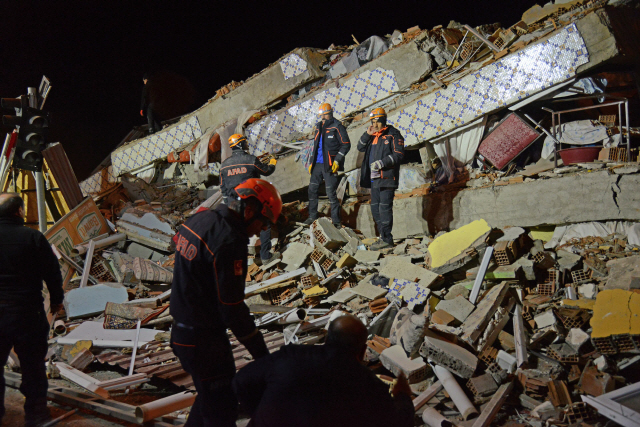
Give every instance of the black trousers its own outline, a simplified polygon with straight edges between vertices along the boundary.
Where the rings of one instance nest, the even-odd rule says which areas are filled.
[[[383,187],[379,187],[380,180],[375,180],[372,182],[371,193],[371,212],[380,234],[380,238],[384,241],[390,244],[393,244],[392,228],[393,228],[393,203],[395,188]]]
[[[260,234],[261,247],[260,252],[260,258],[263,260],[268,260],[272,257],[270,252],[272,247],[271,242],[271,225],[266,230],[262,230]]]
[[[178,358],[184,370],[191,375],[197,392],[197,396],[189,414],[185,427],[235,427],[238,414],[238,403],[231,386],[232,379],[235,375],[235,364],[230,344],[225,331],[218,331],[180,326],[175,323],[172,328],[171,345],[174,353]]]
[[[25,397],[24,411],[26,421],[39,418],[48,413],[47,404],[47,396],[48,384],[46,373],[45,359],[48,348],[47,340],[49,331],[49,326],[42,305],[34,307],[29,307],[1,304],[0,309],[0,362],[3,367],[7,362],[11,349],[14,348],[19,360],[22,373],[22,381],[20,390]],[[4,405],[5,383],[4,376],[0,374],[0,394],[1,398],[0,417],[4,415],[5,411]]]
[[[310,184],[308,189],[309,207],[309,218],[318,219],[318,196],[319,188],[324,180],[325,184],[326,192],[330,202],[331,208],[331,216],[333,223],[340,223],[340,205],[336,194],[338,183],[339,185],[338,175],[330,172],[325,172],[323,164],[316,163],[311,170]]]
[[[161,130],[162,128],[161,122],[162,120],[153,109],[150,105],[147,109],[147,117],[149,129],[149,134],[155,133]]]

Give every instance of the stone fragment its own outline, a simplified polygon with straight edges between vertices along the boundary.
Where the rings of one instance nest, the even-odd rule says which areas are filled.
[[[422,346],[420,348],[420,354],[425,358],[432,360],[436,363],[446,368],[457,375],[463,378],[471,378],[476,369],[478,361],[477,357],[462,347],[452,343],[427,330]]]
[[[514,262],[512,266],[516,267],[521,267],[524,275],[525,279],[531,281],[535,281],[536,279],[534,264],[533,260],[531,260],[525,257],[521,257]]]
[[[297,242],[292,242],[288,247],[282,254],[282,263],[286,264],[285,271],[292,271],[296,270],[306,263],[309,256],[314,249],[309,245]]]
[[[514,373],[516,368],[517,361],[515,357],[506,352],[502,350],[499,350],[495,360],[500,368],[505,370],[509,373]]]
[[[406,253],[407,247],[408,245],[405,243],[403,243],[398,245],[393,249],[393,253],[397,255],[402,255]]]
[[[583,297],[589,299],[595,299],[598,291],[598,287],[596,284],[588,283],[586,284],[580,285],[578,288],[578,293]]]
[[[333,295],[328,298],[328,301],[332,303],[345,303],[356,297],[356,293],[355,295],[351,290],[352,289],[342,289],[337,292]]]
[[[556,324],[556,320],[555,316],[551,310],[549,310],[535,316],[534,318],[537,328],[542,329]]]
[[[554,407],[550,401],[546,401],[538,406],[531,412],[531,416],[538,418],[543,421],[545,421],[550,418],[557,418],[559,414],[559,410]]]
[[[465,298],[461,296],[459,296],[454,299],[450,300],[443,300],[436,306],[436,310],[443,310],[450,314],[460,322],[464,322],[469,315],[476,307],[472,304]]]
[[[383,288],[367,283],[363,281],[359,283],[355,288],[351,288],[351,292],[355,294],[363,297],[369,300],[374,300],[386,294],[387,294],[387,290]]]
[[[498,336],[498,339],[502,348],[506,351],[509,352],[514,352],[515,350],[515,341],[514,336],[505,331],[501,331]]]
[[[609,368],[609,364],[606,357],[603,355],[600,356],[594,360],[594,363],[597,368],[601,373]]]
[[[640,255],[611,260],[607,262],[607,268],[609,271],[609,276],[604,289],[623,289],[625,290],[640,289]]]
[[[355,253],[354,257],[357,261],[359,263],[368,263],[377,261],[380,257],[380,252],[378,251],[363,250],[359,250]]]
[[[566,338],[566,343],[570,345],[576,352],[580,352],[581,347],[585,344],[590,340],[590,335],[581,329],[577,328],[571,328]]]
[[[582,258],[581,256],[561,249],[556,251],[557,259],[556,261],[559,265],[560,271],[571,271],[578,266]]]
[[[348,254],[344,254],[336,264],[336,268],[342,268],[344,267],[349,268],[354,266],[357,264],[357,260],[350,255]]]
[[[415,315],[412,311],[405,307],[399,311],[394,320],[391,328],[390,343],[393,345],[401,345],[405,352],[410,356],[414,355],[419,349],[425,333],[427,325],[427,317],[420,315]]]
[[[400,375],[400,373],[404,373],[410,383],[414,383],[419,382],[425,379],[427,374],[427,365],[421,358],[411,359],[407,356],[401,345],[394,345],[383,351],[380,355],[380,360],[384,367],[390,371],[396,376]]]
[[[465,282],[453,285],[449,289],[447,293],[443,299],[448,300],[454,299],[459,296],[469,299],[468,298],[470,294],[470,289],[466,287],[464,283],[468,283],[469,285],[473,285],[473,281],[468,281],[470,282]]]

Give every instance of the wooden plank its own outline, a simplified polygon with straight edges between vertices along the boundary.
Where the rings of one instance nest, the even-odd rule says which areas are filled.
[[[429,387],[414,399],[413,400],[414,409],[417,410],[423,406],[436,395],[439,391],[443,389],[443,387],[440,381],[437,381]]]
[[[245,297],[248,297],[268,289],[272,285],[278,284],[278,283],[296,278],[300,276],[306,272],[306,268],[300,268],[300,269],[290,272],[262,282],[245,288]]]
[[[522,367],[528,363],[528,357],[526,341],[526,335],[523,323],[522,308],[521,304],[516,304],[515,311],[513,317],[513,322],[514,336],[517,364],[518,367]]]
[[[103,398],[107,399],[110,395],[108,391],[96,384],[96,380],[92,377],[76,369],[61,362],[56,362],[55,365],[59,370],[62,377],[78,385]]]
[[[509,383],[501,385],[497,392],[493,396],[480,415],[474,423],[472,427],[486,427],[490,426],[493,420],[501,408],[513,387],[514,383],[513,381]]]

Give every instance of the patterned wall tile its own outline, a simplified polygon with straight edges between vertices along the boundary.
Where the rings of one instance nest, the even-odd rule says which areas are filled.
[[[197,117],[193,116],[191,118],[177,126],[173,126],[166,130],[152,135],[121,151],[112,154],[113,173],[117,176],[124,172],[132,170],[146,165],[159,158],[165,157],[171,152],[187,144],[200,137],[202,133]]]
[[[466,124],[487,113],[525,98],[574,76],[577,68],[590,59],[584,42],[574,23],[543,42],[528,46],[452,83],[447,88],[427,95],[405,108],[389,115],[388,122],[399,129],[404,136],[406,145],[413,145],[443,134],[459,126]]]
[[[112,166],[108,166],[108,167],[79,183],[82,192],[84,196],[95,195],[107,190],[116,185],[120,180],[114,175]]]
[[[307,71],[307,62],[297,54],[291,54],[279,61],[285,80],[292,78],[301,74]]]
[[[250,152],[257,155],[267,152],[272,152],[279,148],[274,140],[287,142],[293,139],[310,133],[318,120],[317,109],[322,103],[329,102],[333,107],[335,117],[339,119],[354,111],[368,107],[372,104],[388,97],[399,88],[393,71],[381,68],[377,68],[347,80],[339,87],[334,87],[321,92],[310,99],[268,116],[248,127],[246,133]]]

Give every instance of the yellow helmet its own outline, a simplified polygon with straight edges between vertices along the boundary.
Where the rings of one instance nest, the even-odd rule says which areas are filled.
[[[386,118],[387,115],[385,110],[382,108],[376,108],[372,110],[370,114],[370,119],[373,119]]]
[[[230,147],[234,147],[243,142],[247,141],[246,137],[240,134],[234,134],[230,136],[228,140],[229,144]]]
[[[320,116],[324,114],[330,113],[334,112],[333,111],[331,104],[327,103],[322,103],[324,104],[321,104],[318,110],[318,115]]]

